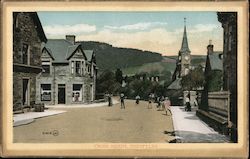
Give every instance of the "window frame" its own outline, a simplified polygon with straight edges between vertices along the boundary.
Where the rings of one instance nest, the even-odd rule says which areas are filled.
[[[52,101],[52,84],[40,84],[40,100],[43,101]],[[50,93],[48,95],[50,96],[49,99],[45,99],[43,98],[44,94],[45,93]],[[45,85],[49,85],[50,87],[50,89],[46,90],[48,89],[44,90],[42,86]]]

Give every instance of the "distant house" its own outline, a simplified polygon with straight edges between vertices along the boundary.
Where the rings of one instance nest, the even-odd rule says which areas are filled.
[[[20,107],[30,106],[33,103],[35,103],[36,97],[36,76],[42,71],[41,58],[41,50],[42,44],[46,42],[47,40],[42,27],[38,16],[36,12],[14,12],[13,15],[13,100],[14,110]]]
[[[47,104],[68,104],[87,103],[95,100],[96,78],[97,69],[96,64],[95,55],[92,50],[83,50],[80,44],[75,43],[75,35],[66,35],[66,39],[49,39],[43,48],[41,57],[42,63],[43,71],[37,78],[37,85],[36,90],[37,94],[36,98],[37,102],[43,102]]]
[[[221,51],[215,51],[213,50],[213,46],[210,41],[210,43],[207,47],[208,51],[206,62],[205,73],[205,79],[207,86],[208,91],[218,91],[222,90],[223,86],[223,52]]]

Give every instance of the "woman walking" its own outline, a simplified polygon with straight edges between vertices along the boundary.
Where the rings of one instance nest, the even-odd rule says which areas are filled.
[[[167,97],[166,96],[164,103],[165,107],[166,115],[168,115],[168,110],[172,116],[171,107],[170,109],[171,103],[171,102],[169,98]]]

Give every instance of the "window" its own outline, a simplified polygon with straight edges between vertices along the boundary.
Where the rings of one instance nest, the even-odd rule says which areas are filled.
[[[89,64],[87,67],[88,74],[90,74],[91,70],[91,66]]]
[[[74,61],[72,61],[71,64],[71,74],[74,74]]]
[[[50,71],[50,61],[42,61],[43,74],[44,73],[48,73],[49,75]]]
[[[51,84],[41,84],[41,101],[51,101]]]
[[[22,49],[22,63],[24,64],[28,64],[28,45],[27,44],[23,44]]]
[[[73,84],[72,100],[74,102],[78,102],[82,101],[82,84]]]
[[[76,61],[76,65],[75,70],[76,75],[81,75],[81,61]]]
[[[84,61],[82,61],[82,72],[81,72],[83,76],[84,74],[84,68],[85,70],[84,65]]]

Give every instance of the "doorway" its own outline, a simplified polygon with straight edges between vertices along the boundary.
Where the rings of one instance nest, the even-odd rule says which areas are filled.
[[[22,104],[24,105],[28,105],[29,103],[29,79],[23,79],[22,82],[23,87],[22,98]]]
[[[58,84],[58,104],[65,104],[65,84]]]

